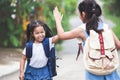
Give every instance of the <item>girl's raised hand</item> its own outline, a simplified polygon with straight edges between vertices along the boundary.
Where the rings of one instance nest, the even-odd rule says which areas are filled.
[[[58,7],[55,7],[53,11],[53,13],[55,20],[57,23],[61,23],[63,15],[58,11]]]

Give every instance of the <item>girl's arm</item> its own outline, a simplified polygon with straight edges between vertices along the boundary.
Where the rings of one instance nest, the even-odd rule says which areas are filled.
[[[120,42],[116,35],[115,35],[113,31],[112,32],[113,36],[115,43],[115,44],[118,50],[119,48],[120,50]]]
[[[58,35],[54,36],[52,38],[52,43],[56,43],[59,39]]]
[[[64,31],[61,24],[62,18],[62,16],[58,10],[58,8],[56,7],[53,12],[54,13],[54,17],[56,22],[57,30],[58,35],[60,39],[64,40],[76,38],[83,38],[81,39],[85,41],[86,38],[84,33],[83,29],[78,28],[80,29],[77,28],[70,31],[64,32]]]
[[[23,53],[22,56],[22,57],[20,61],[20,73],[19,78],[20,80],[24,80],[24,69],[25,65],[26,57]]]

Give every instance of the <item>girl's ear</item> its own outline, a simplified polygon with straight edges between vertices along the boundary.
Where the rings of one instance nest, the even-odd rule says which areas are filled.
[[[82,17],[85,18],[86,14],[83,10],[82,15]]]

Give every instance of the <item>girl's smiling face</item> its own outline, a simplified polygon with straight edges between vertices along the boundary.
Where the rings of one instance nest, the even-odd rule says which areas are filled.
[[[35,27],[33,32],[33,36],[35,40],[35,43],[39,43],[42,42],[45,37],[45,31],[43,27],[41,26],[37,26],[39,27]]]

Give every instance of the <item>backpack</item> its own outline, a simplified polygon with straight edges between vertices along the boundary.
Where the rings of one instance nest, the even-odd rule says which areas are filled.
[[[111,73],[118,68],[119,64],[119,59],[117,51],[115,45],[112,33],[111,31],[106,24],[103,24],[103,31],[100,33],[95,32],[94,30],[90,30],[90,35],[87,39],[85,43],[84,50],[83,49],[84,55],[83,53],[84,58],[85,68],[91,73],[97,75],[106,75]]]
[[[47,65],[49,69],[50,75],[52,77],[57,75],[56,68],[56,60],[55,51],[55,47],[51,47],[53,48],[50,50],[49,45],[49,38],[45,38],[42,43],[43,45],[43,46],[45,53],[46,57],[47,55],[48,61]],[[30,61],[30,59],[32,56],[32,51],[33,41],[28,41],[30,42],[26,43],[26,56],[28,59],[28,65]]]

